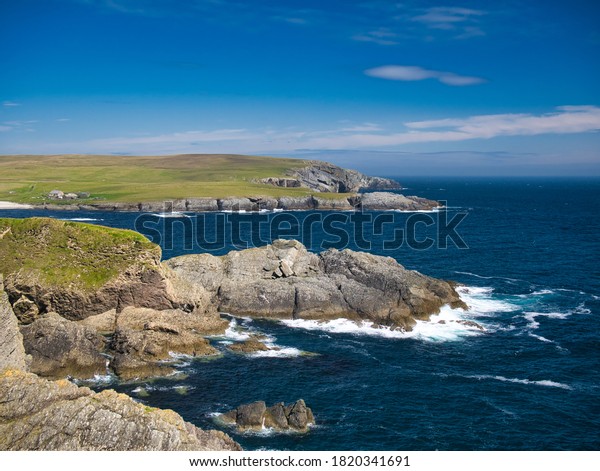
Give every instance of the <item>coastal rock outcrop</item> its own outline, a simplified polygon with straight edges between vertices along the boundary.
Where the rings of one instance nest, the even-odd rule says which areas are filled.
[[[185,421],[174,411],[156,409],[137,403],[127,396],[111,390],[94,393],[89,388],[78,387],[66,380],[48,381],[30,373],[11,369],[0,372],[0,450],[71,450],[91,450],[188,451],[193,450],[232,451],[241,450],[240,446],[221,431],[204,431]]]
[[[363,190],[373,190],[396,189],[401,188],[398,182],[393,180],[379,177],[371,177],[354,170],[345,169],[327,162],[319,161],[309,161],[307,166],[301,168],[291,169],[288,173],[291,178],[276,178],[270,177],[259,180],[263,183],[286,188],[295,187],[305,187],[317,192],[340,193],[354,193]]]
[[[110,363],[111,368],[123,379],[127,379],[168,374],[171,370],[168,362],[173,361],[171,353],[199,356],[216,355],[218,352],[204,336],[223,333],[229,323],[216,316],[173,310],[156,311],[151,309],[127,307],[116,317],[116,328],[110,344],[110,352],[113,357]]]
[[[358,207],[364,210],[389,210],[412,211],[425,211],[434,209],[441,206],[439,202],[415,196],[406,196],[399,194],[387,192],[372,192],[361,194],[358,203]]]
[[[311,409],[307,407],[303,398],[286,406],[283,402],[267,407],[264,401],[259,401],[252,403],[242,405],[235,409],[220,415],[218,419],[223,422],[230,425],[235,425],[238,431],[257,430],[265,428],[271,428],[277,431],[286,431],[307,432],[310,426],[315,424],[314,416]]]
[[[164,262],[178,275],[193,284],[199,284],[212,293],[220,311],[234,315],[265,318],[329,320],[339,318],[368,321],[395,329],[411,330],[417,319],[428,319],[430,315],[437,313],[442,305],[449,304],[453,307],[466,307],[450,283],[432,278],[404,268],[393,259],[350,250],[339,251],[332,248],[318,255],[309,252],[300,242],[293,240],[277,240],[268,246],[232,252],[221,257],[204,254],[187,255],[174,258]]]
[[[85,224],[68,222],[45,218],[0,219],[0,258],[5,288],[20,323],[31,323],[40,315],[50,312],[55,312],[70,320],[79,320],[114,309],[120,311],[127,306],[145,307],[155,309],[169,309],[178,308],[186,310],[210,309],[209,299],[200,287],[191,287],[168,272],[160,262],[161,249],[136,232]]]

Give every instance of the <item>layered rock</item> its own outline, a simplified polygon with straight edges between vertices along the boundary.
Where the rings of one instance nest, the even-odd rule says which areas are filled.
[[[253,403],[242,405],[235,409],[220,415],[219,420],[230,425],[235,425],[238,431],[257,430],[265,428],[271,428],[277,431],[286,431],[307,432],[310,426],[315,424],[314,416],[311,409],[306,406],[304,400],[300,399],[299,400],[286,406],[283,402],[267,407],[264,401],[258,401]]]
[[[2,273],[0,276],[0,371],[8,368],[13,369],[26,370],[31,359],[27,357],[23,344],[22,334],[20,333],[17,319],[13,312],[7,296],[4,290]]]
[[[431,210],[441,206],[439,202],[426,199],[415,196],[406,196],[399,194],[384,192],[365,193],[360,195],[357,206],[364,210],[387,210],[416,211]]]
[[[127,396],[111,390],[95,393],[84,387],[78,387],[66,380],[48,381],[33,374],[15,370],[5,370],[0,376],[0,450],[97,450],[183,451],[198,450],[241,450],[240,446],[221,431],[204,431],[185,421],[173,411],[156,409],[139,404]]]
[[[119,311],[130,305],[158,309],[189,308],[189,304],[202,303],[199,299],[189,299],[188,290],[175,288],[160,262],[161,254],[160,248],[136,232],[44,218],[0,219],[0,251],[1,269],[5,279],[5,289],[21,323],[32,323],[41,313],[56,312],[69,320],[78,320],[113,309]],[[177,299],[181,293],[185,293],[185,300]]]
[[[105,348],[105,340],[94,329],[63,318],[55,313],[49,313],[37,319],[32,323],[21,328],[25,350],[32,356],[30,371],[43,376],[53,378],[62,378],[68,376],[84,378],[107,374],[107,358],[102,353]]]
[[[174,272],[191,283],[202,285],[213,294],[219,310],[234,315],[265,318],[326,320],[340,318],[370,321],[378,325],[410,330],[417,319],[428,319],[430,315],[437,313],[442,305],[449,304],[453,307],[466,307],[450,283],[425,276],[415,271],[407,270],[391,258],[371,255],[366,253],[331,249],[320,254],[309,253],[303,245],[297,241],[278,240],[264,247],[231,252],[221,257],[204,254],[188,255],[174,258],[166,262]]]
[[[216,355],[218,352],[204,336],[223,333],[229,322],[212,315],[204,315],[176,310],[156,311],[151,309],[127,307],[116,317],[116,328],[110,344],[110,352],[113,357],[110,363],[111,368],[123,379],[140,378],[168,374],[171,370],[169,362],[173,360],[172,353],[199,356]]]
[[[399,189],[400,185],[394,180],[378,177],[371,177],[354,170],[345,169],[329,163],[320,161],[310,161],[306,167],[288,170],[288,174],[293,178],[276,178],[272,177],[261,179],[259,182],[281,187],[305,187],[317,192],[340,193],[353,193],[363,190]]]

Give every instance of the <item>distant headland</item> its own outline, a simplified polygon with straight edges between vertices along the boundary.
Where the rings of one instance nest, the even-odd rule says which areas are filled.
[[[0,155],[0,201],[5,209],[29,207],[62,210],[140,211],[148,212],[165,211],[199,212],[216,211],[308,210],[430,210],[440,206],[438,202],[416,197],[381,191],[401,189],[400,183],[390,179],[370,176],[321,161],[238,155],[204,154],[188,154],[167,156],[63,155]]]

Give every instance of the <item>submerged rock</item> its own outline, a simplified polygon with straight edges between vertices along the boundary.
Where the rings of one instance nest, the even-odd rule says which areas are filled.
[[[240,342],[234,343],[228,346],[228,349],[237,353],[253,353],[261,351],[278,350],[278,348],[272,348],[268,347],[265,343],[261,342],[257,337],[252,337],[248,339]]]
[[[204,431],[185,421],[174,411],[156,409],[137,403],[127,396],[111,390],[95,393],[84,387],[78,387],[66,380],[50,381],[40,378],[33,374],[15,370],[6,370],[0,374],[0,450],[91,450],[188,451],[192,450],[217,451],[232,451],[241,450],[240,446],[221,431]]]
[[[218,419],[225,423],[236,426],[239,431],[258,430],[265,428],[270,428],[280,431],[289,431],[306,432],[310,426],[315,424],[315,420],[311,409],[306,406],[304,400],[300,399],[297,401],[287,406],[283,403],[279,403],[267,408],[264,401],[258,401],[253,403],[242,405],[235,409],[220,415]]]
[[[393,259],[355,251],[330,249],[318,255],[308,252],[301,243],[293,240],[277,240],[268,246],[232,252],[221,257],[204,254],[187,255],[171,259],[165,263],[177,274],[191,283],[203,286],[213,294],[220,310],[234,315],[264,318],[327,320],[341,318],[370,321],[378,325],[410,330],[417,319],[427,319],[445,304],[466,308],[451,284],[404,268]]]

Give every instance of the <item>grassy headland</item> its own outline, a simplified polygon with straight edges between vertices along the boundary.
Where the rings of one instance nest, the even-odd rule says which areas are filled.
[[[18,203],[39,204],[47,200],[46,195],[55,188],[65,192],[90,192],[90,201],[131,202],[151,202],[198,197],[218,198],[264,196],[302,196],[316,193],[307,188],[281,188],[270,185],[254,183],[254,180],[267,177],[285,177],[288,170],[304,167],[309,164],[306,160],[234,155],[195,155],[153,156],[50,155],[0,155],[0,200]],[[341,198],[344,194],[327,194],[327,198]]]
[[[45,218],[32,218],[22,219],[0,218],[0,273],[7,275],[18,272],[27,279],[36,279],[49,286],[71,286],[83,289],[96,289],[117,276],[125,269],[142,260],[160,259],[160,248],[137,232],[88,224],[69,222]]]

